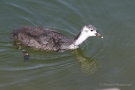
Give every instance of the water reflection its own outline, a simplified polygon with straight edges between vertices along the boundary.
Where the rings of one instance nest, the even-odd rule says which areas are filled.
[[[91,58],[85,56],[80,48],[78,49],[77,49],[71,52],[71,53],[75,55],[76,59],[80,62],[81,66],[81,71],[87,74],[92,74],[96,72],[100,67],[102,65],[98,64],[100,63],[95,60]]]

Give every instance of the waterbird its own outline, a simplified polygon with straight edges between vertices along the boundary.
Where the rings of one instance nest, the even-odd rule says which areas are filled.
[[[93,36],[97,36],[101,38],[103,38],[103,36],[99,33],[97,31],[96,27],[92,26],[94,25],[89,24],[88,25],[84,25],[80,32],[77,35],[74,39],[70,39],[65,36],[61,33],[57,31],[50,28],[44,28],[37,26],[26,26],[20,27],[14,30],[13,33],[13,38],[15,41],[15,43],[18,47],[18,49],[21,49],[21,45],[30,47],[34,49],[39,49],[47,51],[60,51],[71,50],[79,48],[79,44],[80,45],[89,37]],[[23,50],[23,52],[28,52],[24,50]],[[29,53],[25,54],[28,55],[28,54]]]

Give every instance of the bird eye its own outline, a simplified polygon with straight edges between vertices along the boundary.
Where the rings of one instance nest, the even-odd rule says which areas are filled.
[[[93,31],[92,29],[91,31]]]

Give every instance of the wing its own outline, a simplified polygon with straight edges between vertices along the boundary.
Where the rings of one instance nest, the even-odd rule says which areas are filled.
[[[37,40],[39,42],[43,44],[54,44],[55,45],[59,43],[59,44],[65,41],[62,41],[67,38],[62,34],[59,32],[52,30],[51,30],[47,28],[48,29],[45,29],[41,35],[37,37],[36,41]]]
[[[42,45],[45,50],[52,50],[56,51],[62,48],[60,47],[65,43],[65,39],[67,39],[64,35],[56,31],[48,29],[45,29],[43,33],[43,34],[36,38],[36,42],[37,41]]]
[[[29,41],[27,42],[27,46],[31,46],[32,45],[33,47],[37,47],[37,45],[33,44],[32,40],[33,41],[35,42],[38,43],[39,47],[40,48],[46,50],[57,50],[61,48],[61,44],[62,46],[65,42],[66,43],[67,40],[65,39],[67,39],[64,35],[59,32],[49,29],[48,28],[44,29],[40,27],[21,27],[21,28],[14,30],[13,34],[15,34],[13,35],[21,40],[19,41],[26,43],[25,41]],[[21,33],[22,34],[24,38],[22,39]],[[27,39],[29,40],[26,40]]]
[[[18,33],[22,33],[29,36],[35,38],[33,37],[37,37],[41,35],[44,31],[44,29],[40,27],[34,27],[27,26],[23,27],[20,27],[13,31],[14,36],[20,34]]]

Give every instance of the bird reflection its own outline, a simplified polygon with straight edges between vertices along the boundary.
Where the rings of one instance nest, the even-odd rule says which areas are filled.
[[[85,56],[80,48],[79,49],[73,50],[71,53],[75,55],[76,59],[80,62],[81,66],[81,71],[88,74],[92,74],[96,72],[99,68],[101,65],[95,60],[91,58]]]

